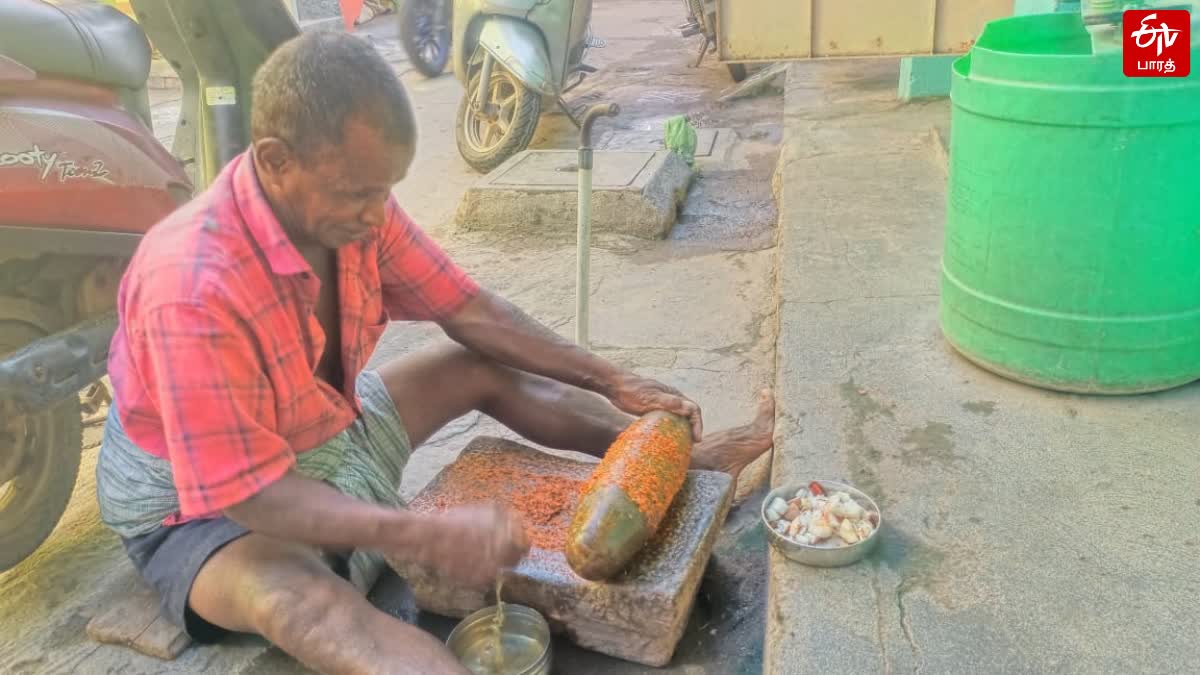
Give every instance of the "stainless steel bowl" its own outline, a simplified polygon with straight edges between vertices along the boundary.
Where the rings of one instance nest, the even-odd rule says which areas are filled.
[[[760,508],[760,517],[766,529],[768,538],[772,546],[789,559],[806,565],[820,567],[839,567],[856,563],[874,550],[878,543],[884,523],[882,513],[874,500],[857,488],[841,482],[826,480],[815,480],[828,493],[842,491],[849,493],[858,503],[868,510],[878,514],[879,523],[870,536],[855,544],[838,547],[827,547],[801,544],[790,539],[776,531],[766,515],[767,506],[777,497],[787,500],[793,497],[797,491],[810,483],[779,487],[773,490],[766,496]]]
[[[485,607],[465,617],[452,631],[448,637],[446,644],[459,661],[476,675],[549,675],[551,666],[551,634],[549,625],[542,615],[530,607],[508,603],[504,603],[504,618],[501,632],[505,641],[514,641],[529,656],[517,662],[507,663],[502,673],[491,667],[489,657],[495,637],[493,621],[496,610],[495,606]]]

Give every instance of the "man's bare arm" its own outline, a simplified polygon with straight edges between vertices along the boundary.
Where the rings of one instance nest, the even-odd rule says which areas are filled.
[[[702,424],[699,406],[671,387],[625,370],[561,337],[506,300],[484,288],[456,314],[440,323],[447,335],[464,346],[495,361],[523,371],[543,376],[603,395],[624,412],[637,415],[656,410],[666,410],[691,419],[695,440],[701,440]]]
[[[436,514],[424,514],[372,504],[343,494],[326,483],[289,472],[250,498],[224,511],[228,518],[252,531],[275,538],[303,543],[325,550],[340,551],[359,549],[382,551],[394,559],[425,565],[469,585],[480,586],[491,582],[499,569],[515,565],[529,548],[520,519],[510,512],[494,506],[466,507]]]
[[[388,509],[344,495],[326,483],[290,471],[250,498],[225,510],[225,515],[247,529],[276,538],[304,543],[326,549],[376,548],[389,541],[413,545],[421,541],[424,524],[409,511]]]
[[[555,333],[503,298],[484,289],[459,312],[441,324],[444,331],[454,340],[480,354],[511,367],[569,384],[609,397],[613,395],[624,372],[612,363],[579,347]]]

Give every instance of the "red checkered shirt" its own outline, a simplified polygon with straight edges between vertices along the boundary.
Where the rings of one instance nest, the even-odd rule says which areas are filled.
[[[314,375],[326,338],[313,312],[321,284],[297,249],[291,244],[261,191],[249,152],[232,161],[207,191],[151,229],[138,248],[120,285],[118,301],[119,327],[111,344],[109,370],[121,421],[130,439],[145,451],[170,461],[181,510],[165,524],[211,516],[252,496],[294,466],[297,453],[317,447],[350,425],[361,411],[354,392],[355,382],[390,320],[434,320],[452,315],[477,293],[479,287],[389,198],[386,224],[366,238],[337,251],[343,380],[340,391]]]

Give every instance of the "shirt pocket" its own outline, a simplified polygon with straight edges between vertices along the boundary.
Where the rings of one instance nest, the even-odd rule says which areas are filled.
[[[353,345],[354,353],[349,355],[355,373],[360,372],[373,352],[389,323],[389,317],[384,308],[378,273],[377,264],[372,255],[363,255],[354,261],[358,266],[354,274],[343,275],[342,280],[346,292],[342,298],[343,308],[347,315],[360,317],[357,334],[352,337],[343,334],[343,344]]]
[[[360,363],[359,370],[364,365],[371,355],[378,344],[389,323],[388,318],[386,314],[381,313],[375,321],[364,321],[363,328],[358,342]]]

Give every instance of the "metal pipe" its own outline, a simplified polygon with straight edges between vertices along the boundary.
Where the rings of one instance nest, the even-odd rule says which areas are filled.
[[[590,288],[590,235],[592,172],[592,149],[581,147],[579,151],[577,244],[577,269],[576,280],[577,290],[576,305],[575,340],[578,346],[589,349],[589,310],[588,303]]]
[[[615,117],[619,112],[619,107],[615,104],[597,104],[587,110],[581,128],[581,137],[578,158],[578,194],[576,302],[575,342],[584,349],[589,349],[590,246],[591,224],[592,171],[593,167],[592,128],[598,117]]]
[[[591,142],[592,128],[594,124],[599,117],[615,117],[619,112],[619,106],[616,104],[599,104],[591,107],[586,111],[581,128],[581,149],[586,148],[591,149]]]

